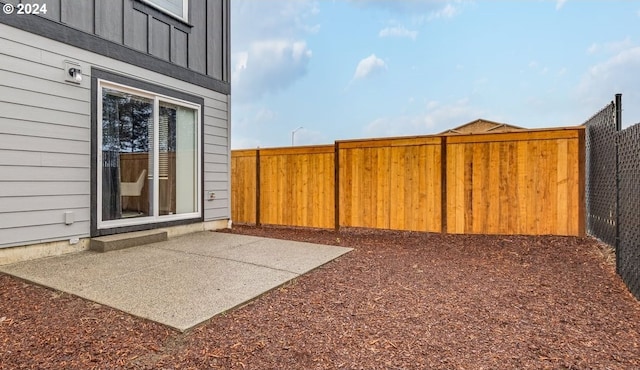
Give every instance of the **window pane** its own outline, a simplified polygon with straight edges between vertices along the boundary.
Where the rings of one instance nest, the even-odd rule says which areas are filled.
[[[145,98],[106,88],[102,89],[102,153],[103,157],[102,170],[102,220],[110,220],[133,217],[139,217],[152,215],[153,196],[147,179],[153,167],[153,163],[151,142],[153,123],[153,102]]]
[[[196,111],[192,109],[161,102],[159,113],[159,191],[160,215],[180,214],[197,212],[197,184],[198,179],[197,166],[197,148]]]
[[[197,212],[198,208],[197,201],[197,185],[196,180],[198,179],[197,172],[197,149],[196,110],[180,107],[177,112],[176,143],[176,201],[177,213],[186,213]]]
[[[181,18],[185,18],[184,9],[184,0],[146,0],[151,3],[152,3],[158,7],[178,16]]]

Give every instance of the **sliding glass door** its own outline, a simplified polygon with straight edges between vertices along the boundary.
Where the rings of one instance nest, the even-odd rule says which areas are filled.
[[[100,144],[98,152],[98,229],[174,220],[200,216],[200,178],[201,174],[200,151],[200,106],[179,100],[116,84],[100,81],[98,140]]]

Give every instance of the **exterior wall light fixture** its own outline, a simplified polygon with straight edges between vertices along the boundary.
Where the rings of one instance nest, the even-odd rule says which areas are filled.
[[[78,84],[82,82],[83,76],[82,70],[80,64],[75,62],[69,61],[65,61],[64,64],[65,77],[65,81],[74,83]]]
[[[75,82],[80,83],[82,80],[82,72],[80,69],[76,68],[70,68],[68,72],[69,72],[69,75],[73,78]]]

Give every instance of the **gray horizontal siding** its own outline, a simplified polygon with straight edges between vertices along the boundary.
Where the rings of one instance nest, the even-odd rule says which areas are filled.
[[[228,159],[228,155],[224,154],[216,154],[208,153],[206,156],[206,163],[221,164],[226,164],[230,161]]]
[[[205,126],[203,138],[204,142],[205,161],[204,166],[204,180],[205,200],[204,204],[205,220],[230,219],[230,209],[229,142],[229,138],[228,134],[229,126],[227,122],[228,112],[228,97],[216,94],[218,98],[205,98],[205,105],[204,113],[205,121]],[[210,191],[214,191],[216,195],[215,199],[211,201],[207,200],[206,196]]]
[[[0,23],[0,248],[9,246],[90,236],[91,98],[90,78],[91,66],[204,98],[204,160],[203,164],[204,186],[203,192],[216,191],[216,200],[203,202],[205,220],[230,219],[229,170],[229,153],[228,96],[147,70],[64,44],[47,40]],[[80,85],[65,82],[64,60],[71,60],[81,64],[85,78]],[[74,211],[76,223],[70,225],[63,224],[65,211]]]
[[[51,71],[49,80],[44,79],[44,77],[37,78],[32,76],[37,74],[43,77],[42,71],[36,71],[33,69],[23,61],[15,58],[15,65],[11,66],[7,61],[10,58],[4,59],[3,64],[0,68],[0,83],[2,86],[24,90],[32,90],[31,86],[38,86],[46,91],[55,91],[66,98],[78,101],[82,101],[86,95],[87,91],[60,82],[61,73],[60,68],[55,68],[47,67],[46,70]],[[7,72],[10,71],[15,71],[19,64],[21,68],[20,71],[29,71],[29,74],[23,73]]]
[[[28,121],[43,122],[60,125],[70,125],[80,127],[86,126],[86,122],[89,117],[84,114],[75,114],[58,110],[50,110],[30,105],[10,103],[0,101],[0,116],[5,118]]]
[[[90,115],[90,104],[88,103],[65,97],[56,95],[56,90],[49,93],[45,93],[34,91],[34,86],[32,85],[29,90],[12,87],[10,88],[0,88],[0,101],[7,103],[12,103],[28,107],[36,107],[44,108],[48,110],[60,111],[77,114]],[[35,89],[40,88],[36,84]]]
[[[17,166],[38,167],[42,166],[49,167],[61,167],[90,168],[90,157],[83,154],[49,153],[32,151],[10,150],[0,150],[0,166]]]
[[[204,171],[206,172],[219,173],[228,173],[229,169],[229,165],[226,163],[222,163],[206,162],[204,166]]]
[[[86,141],[90,129],[82,127],[68,126],[56,123],[46,122],[37,122],[25,120],[18,120],[0,117],[0,133],[17,135],[63,139],[81,141]]]
[[[2,182],[2,197],[26,197],[30,196],[43,197],[62,195],[90,195],[90,186],[89,181],[85,181],[81,182],[61,181],[42,181],[38,182],[34,181],[22,181]]]
[[[0,213],[0,224],[7,228],[12,228],[29,227],[35,224],[42,226],[47,225],[58,225],[64,222],[65,212],[72,212],[74,217],[74,222],[86,222],[90,221],[90,211],[86,208],[63,208],[62,210],[32,211],[8,213]]]
[[[90,145],[89,141],[77,141],[53,138],[0,134],[0,148],[5,149],[22,151],[20,150],[57,153],[82,154],[86,154],[88,149],[90,149]]]
[[[61,228],[60,224],[40,225],[15,228],[0,228],[0,238],[1,242],[0,247],[4,247],[30,244],[69,239],[75,237],[87,237],[88,235],[85,231],[89,229],[89,222],[84,221],[80,222],[76,222],[70,225],[63,225]]]
[[[22,166],[0,166],[0,171],[3,175],[3,181],[8,182],[12,182],[16,181],[21,182],[48,182],[52,181],[59,182],[82,182],[87,180],[90,176],[89,168],[76,168],[68,166],[62,167],[54,167],[40,166],[36,167]]]
[[[208,109],[206,110],[205,111],[205,116],[209,117],[210,118],[217,118],[225,122],[228,118],[228,112],[224,110],[216,109]]]
[[[219,146],[223,148],[226,148],[227,142],[227,137],[223,136],[215,135],[204,135],[204,143],[206,144]]]
[[[40,211],[45,210],[64,210],[70,208],[75,209],[85,207],[90,203],[90,198],[88,194],[84,195],[79,195],[75,194],[71,195],[55,194],[56,195],[40,196],[36,195],[26,196],[8,196],[0,197],[0,208],[4,213],[11,214],[16,212]]]
[[[229,149],[225,146],[217,145],[206,144],[204,145],[205,149],[204,150],[206,154],[222,154],[226,155]]]
[[[228,110],[228,102],[223,100],[209,98],[205,98],[205,106],[209,109],[216,109],[227,112]]]
[[[217,136],[228,137],[228,130],[226,127],[222,127],[210,125],[208,128],[208,130],[207,134]]]
[[[226,206],[218,208],[206,209],[205,215],[205,219],[208,221],[219,220],[229,219],[227,210],[225,209],[230,207],[227,204]]]

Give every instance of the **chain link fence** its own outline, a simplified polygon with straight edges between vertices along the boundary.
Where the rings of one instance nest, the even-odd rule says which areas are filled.
[[[586,147],[586,186],[587,232],[612,246],[616,244],[616,216],[617,212],[616,191],[616,158],[615,143],[616,139],[615,104],[612,102],[586,122],[586,133],[585,137]]]
[[[617,256],[617,268],[618,272],[633,294],[640,299],[640,123],[619,132],[618,139],[619,145],[618,149],[619,203],[619,238]]]
[[[587,232],[616,249],[616,269],[635,297],[640,299],[640,123],[623,130],[619,129],[620,125],[621,99],[617,96],[616,102],[612,102],[586,122],[586,196]]]

